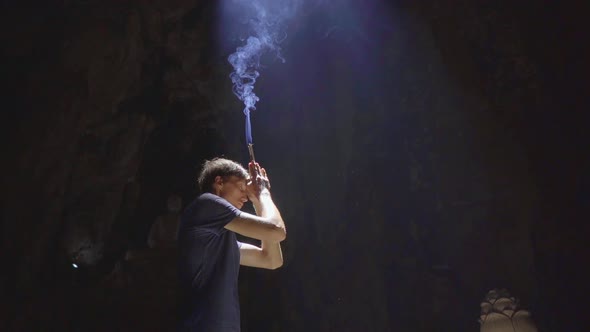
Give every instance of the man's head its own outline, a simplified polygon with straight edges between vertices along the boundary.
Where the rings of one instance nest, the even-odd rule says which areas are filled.
[[[209,192],[222,197],[240,210],[244,203],[248,200],[247,196],[246,187],[249,175],[245,168],[236,162],[222,158],[214,158],[216,159],[206,161],[204,164],[198,179],[198,181],[201,192]]]

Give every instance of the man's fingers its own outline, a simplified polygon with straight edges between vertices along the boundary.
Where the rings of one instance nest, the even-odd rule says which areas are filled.
[[[262,168],[261,169],[261,176],[263,180],[265,186],[270,190],[271,187],[269,179],[267,174],[266,169]]]
[[[256,166],[254,162],[250,162],[248,166],[249,166],[249,172],[252,178],[253,177],[255,176],[257,172],[256,171]]]

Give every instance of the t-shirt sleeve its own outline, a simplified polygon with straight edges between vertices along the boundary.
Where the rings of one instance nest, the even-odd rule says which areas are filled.
[[[226,200],[218,196],[211,194],[200,196],[198,207],[194,212],[194,218],[195,224],[193,226],[213,232],[217,234],[224,230],[224,227],[236,217],[240,215],[241,211],[232,205]]]

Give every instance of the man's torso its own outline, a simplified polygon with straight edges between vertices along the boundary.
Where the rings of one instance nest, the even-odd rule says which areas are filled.
[[[237,285],[240,255],[236,235],[232,232],[227,230],[223,227],[241,213],[227,201],[212,194],[203,194],[196,199],[188,206],[183,214],[178,234],[179,256],[179,274],[183,301],[182,324],[187,327],[194,327],[201,331],[215,330],[230,331],[239,331],[239,305]]]

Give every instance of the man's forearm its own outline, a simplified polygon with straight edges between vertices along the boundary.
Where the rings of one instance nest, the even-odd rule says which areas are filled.
[[[275,224],[286,231],[286,228],[283,220],[276,206],[272,200],[271,196],[269,191],[265,189],[260,195],[257,201],[254,201],[253,204],[257,215],[264,218],[268,219]]]
[[[283,264],[283,259],[281,246],[279,242],[274,242],[263,240],[261,242],[261,248],[264,253],[267,257],[270,266],[268,267],[271,269],[275,269],[281,267]]]
[[[253,204],[257,214],[261,217],[266,218],[282,229],[286,234],[286,230],[284,222],[276,206],[272,200],[269,190],[264,190],[260,195],[259,199]],[[261,241],[261,248],[267,257],[271,269],[275,269],[281,267],[283,263],[282,251],[280,242],[276,242],[264,240]]]

